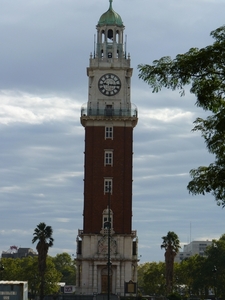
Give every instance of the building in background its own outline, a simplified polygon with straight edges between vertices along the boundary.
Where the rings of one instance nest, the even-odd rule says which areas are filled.
[[[78,294],[103,294],[108,292],[119,295],[130,294],[134,293],[137,280],[137,233],[132,228],[132,177],[133,143],[133,129],[138,122],[136,106],[131,103],[131,78],[133,70],[130,66],[130,55],[127,53],[123,22],[120,16],[112,9],[112,0],[109,0],[109,9],[101,16],[97,25],[97,38],[95,45],[94,53],[90,55],[89,65],[87,69],[88,83],[88,102],[83,105],[81,111],[81,123],[85,130],[84,179],[84,195],[83,230],[78,230],[77,243],[77,275],[76,290]]]
[[[29,248],[19,248],[16,246],[10,246],[10,247],[7,251],[3,251],[1,257],[4,258],[23,258],[29,256],[37,256],[37,254],[33,249]]]
[[[208,240],[206,241],[193,241],[190,243],[186,245],[184,245],[183,250],[182,252],[178,252],[178,253],[176,256],[174,261],[177,262],[181,262],[181,261],[194,255],[197,254],[201,256],[205,256],[205,251],[207,247],[212,245],[212,241],[208,241]]]

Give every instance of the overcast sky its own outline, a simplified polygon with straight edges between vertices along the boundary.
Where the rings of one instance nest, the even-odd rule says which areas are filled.
[[[80,108],[87,100],[88,79],[86,73],[90,54],[93,50],[97,23],[101,15],[108,10],[109,0],[0,0],[0,135],[0,251],[7,251],[12,246],[36,248],[31,242],[34,229],[41,221],[53,227],[54,246],[48,254],[53,255],[64,252],[76,255],[76,241],[77,231],[83,227],[82,219],[83,205],[84,129],[80,123]],[[149,86],[138,79],[137,65],[141,63],[150,63],[154,60],[166,55],[173,56],[187,51],[192,47],[203,47],[213,42],[209,32],[225,24],[225,0],[113,0],[113,8],[121,16],[126,27],[127,43],[127,50],[131,55],[132,66],[134,70],[132,80],[132,102],[137,105],[139,114],[138,124],[134,131],[133,192],[133,229],[138,231],[140,263],[164,260],[164,251],[160,249],[162,238],[169,231],[177,232],[182,245],[191,241],[218,238],[225,232],[224,210],[217,206],[213,196],[190,196],[186,187],[190,179],[188,170],[213,162],[214,157],[208,154],[204,142],[199,133],[192,133],[193,121],[199,116],[203,116],[203,111],[195,106],[195,98],[187,92],[185,97],[180,97],[179,93],[163,90],[158,94],[153,94]]]

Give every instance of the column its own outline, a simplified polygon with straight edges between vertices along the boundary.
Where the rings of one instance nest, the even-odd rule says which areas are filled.
[[[89,264],[89,274],[88,283],[88,287],[89,293],[90,293],[94,292],[92,291],[93,283],[93,265],[91,261]]]
[[[120,264],[121,263],[117,264],[116,269],[116,274],[117,272],[116,279],[117,277],[116,284],[116,291],[117,293],[121,293],[120,280]]]
[[[124,290],[125,276],[124,278],[125,272],[125,263],[123,262],[122,261],[120,269],[121,271],[121,276],[120,285],[121,295],[124,295]]]
[[[93,291],[96,292],[98,291],[98,285],[97,284],[98,282],[97,277],[98,279],[97,275],[98,277],[97,270],[97,266],[95,262],[94,264],[94,268],[93,279],[94,277],[93,288],[94,288]]]

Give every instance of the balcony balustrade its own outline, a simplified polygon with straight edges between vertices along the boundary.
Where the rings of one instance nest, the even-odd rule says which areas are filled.
[[[133,103],[131,107],[132,108],[124,109],[109,108],[107,106],[105,109],[95,108],[89,108],[85,105],[82,106],[81,111],[81,117],[87,117],[85,116],[92,117],[96,116],[109,117],[130,117],[137,118],[138,114],[137,108]]]

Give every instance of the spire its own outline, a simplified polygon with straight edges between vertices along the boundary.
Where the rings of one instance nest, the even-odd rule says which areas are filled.
[[[110,4],[110,5],[109,9],[112,10],[112,4],[113,0],[109,0]]]

